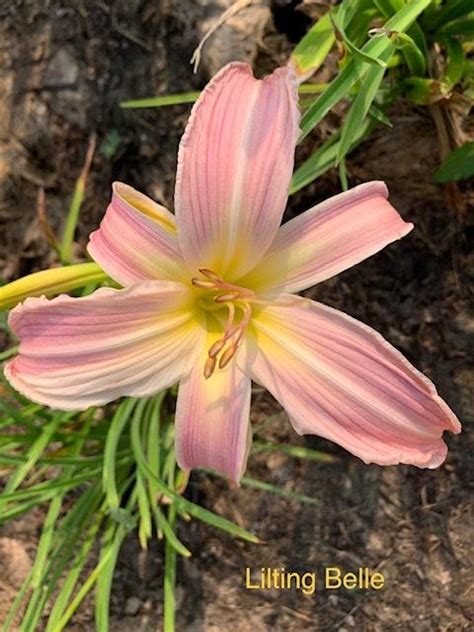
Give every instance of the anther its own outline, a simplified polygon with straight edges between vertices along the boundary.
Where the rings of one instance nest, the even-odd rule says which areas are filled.
[[[207,280],[203,280],[196,278],[192,278],[191,281],[194,286],[203,289],[215,289],[215,283],[212,281]]]
[[[215,369],[216,365],[217,362],[215,357],[208,357],[205,363],[203,372],[205,379],[209,379],[212,375]]]
[[[225,345],[226,344],[226,340],[224,339],[220,339],[215,342],[210,348],[208,352],[209,359],[210,358],[216,358]]]
[[[235,291],[216,295],[214,298],[214,302],[219,303],[230,302],[235,300],[239,298],[240,296],[240,292]]]
[[[219,364],[218,365],[220,369],[224,369],[230,362],[234,356],[237,350],[237,344],[233,344],[227,348],[221,356],[219,360]]]
[[[199,272],[204,276],[209,279],[215,282],[222,282],[222,280],[216,273],[209,269],[205,268],[198,268]]]

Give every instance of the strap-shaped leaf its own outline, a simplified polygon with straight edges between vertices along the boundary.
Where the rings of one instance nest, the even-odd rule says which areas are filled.
[[[350,40],[345,31],[345,26],[347,18],[347,3],[343,2],[338,8],[337,10],[333,10],[330,14],[331,18],[338,33],[339,33],[350,52],[357,58],[364,62],[382,67],[387,66],[381,59],[374,57],[360,49]]]
[[[326,58],[335,41],[335,36],[329,13],[327,13],[314,24],[300,41],[291,54],[291,59],[298,75],[308,77],[318,70]]]
[[[340,163],[348,153],[353,143],[354,138],[356,138],[361,127],[368,114],[371,105],[375,98],[385,73],[385,67],[372,67],[367,72],[356,96],[345,118],[341,133],[341,138],[336,159],[336,163]],[[385,60],[389,59],[393,51],[393,47],[386,50],[381,57]]]
[[[337,102],[348,95],[350,90],[357,80],[364,76],[368,68],[368,64],[354,57],[341,72],[329,85],[325,91],[305,113],[301,121],[301,132],[300,140],[304,138],[322,119]],[[432,0],[417,0],[405,6],[386,22],[385,27],[388,31],[396,31],[405,32],[429,5]],[[361,50],[372,57],[380,57],[392,44],[389,38],[384,35],[375,36],[363,46]]]

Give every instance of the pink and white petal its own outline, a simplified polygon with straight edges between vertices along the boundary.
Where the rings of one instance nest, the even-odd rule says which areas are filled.
[[[113,195],[99,229],[91,234],[88,249],[89,254],[111,277],[123,286],[146,280],[180,280],[189,275],[184,273],[184,266],[177,242],[175,220],[173,215],[166,209],[126,184],[115,182],[113,186]]]
[[[299,120],[297,89],[294,73],[290,68],[280,68],[262,81],[255,79],[249,66],[242,63],[231,63],[224,67],[207,86],[194,106],[187,128],[180,143],[175,198],[175,207],[178,229],[178,239],[183,256],[192,268],[207,267],[232,280],[253,267],[274,239],[286,204],[293,167]]]
[[[350,190],[330,198],[283,225],[277,235],[265,258],[240,283],[260,289],[278,289],[289,292],[297,292],[329,278],[373,255],[390,243],[405,236],[414,226],[404,221],[388,200],[388,190],[383,182],[375,181],[360,185]]]
[[[443,430],[459,433],[461,428],[454,414],[436,392],[435,386],[379,334],[367,326],[339,311],[301,297],[285,295],[278,303],[267,308],[255,319],[253,335],[247,346],[247,354],[241,368],[257,382],[267,388],[286,410],[296,430],[301,434],[315,434],[336,442],[366,462],[387,465],[402,463],[431,468],[439,466],[445,459],[447,448],[442,439]]]
[[[51,300],[44,298],[30,298],[10,312],[9,324],[20,340],[19,354],[5,366],[5,374],[12,386],[33,401],[63,410],[84,409],[92,405],[102,405],[121,396],[133,396],[138,397],[151,395],[175,383],[189,372],[201,350],[205,335],[204,329],[196,322],[189,308],[189,292],[183,284],[164,281],[148,281],[120,290],[103,288],[84,298],[74,298],[63,295]]]
[[[249,420],[251,389],[251,381],[239,370],[234,362],[222,370],[217,370],[207,381],[203,375],[203,361],[197,363],[191,373],[180,383],[178,395],[176,415],[176,453],[178,463],[182,469],[187,470],[197,467],[210,468],[238,482],[244,472],[251,442],[251,430]]]

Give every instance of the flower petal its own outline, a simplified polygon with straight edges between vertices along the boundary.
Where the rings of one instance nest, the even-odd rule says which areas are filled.
[[[84,298],[74,298],[63,295],[49,301],[45,297],[27,299],[24,304],[17,307],[10,314],[10,326],[20,339],[19,355],[6,365],[5,374],[12,385],[31,400],[60,409],[84,409],[91,405],[102,405],[124,395],[140,397],[153,394],[173,384],[189,372],[203,344],[204,330],[196,323],[189,308],[189,293],[183,284],[168,282],[150,281],[137,284],[125,290],[103,288]]]
[[[179,244],[184,258],[193,268],[206,267],[226,276],[230,280],[252,268],[273,240],[281,220],[286,203],[293,166],[299,119],[297,89],[293,71],[288,68],[280,68],[262,81],[255,79],[248,65],[240,63],[231,63],[223,68],[206,87],[194,107],[185,133],[182,138],[179,153],[175,200]]]
[[[125,286],[136,282],[150,280],[179,280],[184,279],[183,269],[184,265],[178,248],[174,216],[166,209],[126,184],[115,182],[113,186],[113,196],[99,229],[91,234],[88,249],[91,256],[114,280]]]
[[[387,200],[388,192],[384,182],[373,181],[359,186],[328,199],[288,222],[281,227],[265,258],[239,283],[258,289],[279,289],[289,292],[297,292],[327,279],[373,255],[390,243],[406,235],[414,226],[410,223],[406,223]]]
[[[413,366],[377,332],[339,311],[300,297],[285,295],[279,303],[266,308],[254,321],[253,344],[249,345],[243,369],[256,381],[268,389],[286,410],[296,430],[302,434],[316,434],[336,442],[366,462],[387,465],[403,463],[432,468],[443,463],[447,449],[442,439],[443,430],[459,433],[460,425],[454,414],[438,395],[433,384]]]
[[[180,383],[178,395],[176,415],[176,446],[177,460],[181,468],[187,470],[197,467],[211,468],[238,482],[244,472],[251,441],[251,431],[249,421],[251,390],[250,380],[236,366],[234,361],[225,369],[217,370],[207,381],[203,375],[203,362],[198,362],[190,374]]]

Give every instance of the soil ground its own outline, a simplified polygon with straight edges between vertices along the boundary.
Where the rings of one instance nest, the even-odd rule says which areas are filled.
[[[178,566],[178,629],[198,632],[268,630],[459,631],[473,628],[472,519],[472,409],[473,374],[468,365],[468,344],[474,328],[467,312],[474,257],[468,247],[472,224],[467,211],[474,197],[466,184],[460,185],[457,206],[450,205],[443,189],[431,182],[440,157],[436,129],[428,110],[401,103],[392,113],[393,128],[380,127],[351,157],[347,166],[351,186],[374,178],[387,181],[394,206],[417,227],[406,238],[359,265],[307,293],[375,327],[431,378],[465,425],[463,434],[447,438],[450,449],[446,464],[433,472],[404,467],[367,466],[335,445],[316,438],[297,438],[284,414],[268,394],[255,390],[252,421],[267,421],[261,437],[324,450],[339,457],[337,464],[320,465],[283,456],[251,455],[249,474],[317,498],[319,506],[306,506],[259,491],[236,487],[202,474],[192,475],[188,496],[258,534],[266,544],[256,546],[237,541],[196,522],[182,525],[180,537],[195,554]],[[0,229],[0,274],[6,281],[51,264],[52,257],[36,216],[37,188],[45,187],[48,215],[54,231],[60,231],[92,131],[98,139],[78,234],[78,257],[90,231],[97,226],[109,198],[111,182],[120,178],[171,208],[177,145],[190,108],[185,106],[124,112],[118,105],[121,100],[201,88],[215,69],[232,58],[249,59],[260,74],[284,62],[293,40],[307,24],[304,14],[272,12],[264,5],[249,8],[209,41],[197,76],[187,61],[209,24],[229,2],[206,0],[181,2],[137,0],[111,2],[15,0],[0,3],[1,30],[0,59],[1,180]],[[132,537],[123,549],[113,587],[112,632],[160,629],[162,550],[158,542],[145,554]],[[295,591],[251,591],[244,588],[244,568],[268,567],[322,573],[325,566],[339,566],[347,571],[366,566],[384,573],[387,586],[381,591],[319,590],[311,597]],[[0,609],[6,609],[33,554],[43,516],[40,510],[3,527],[0,533]],[[338,173],[330,172],[289,200],[288,217],[339,191]],[[86,602],[68,630],[92,631],[94,627],[90,602]],[[309,152],[338,121],[336,112],[327,118],[299,153]]]

